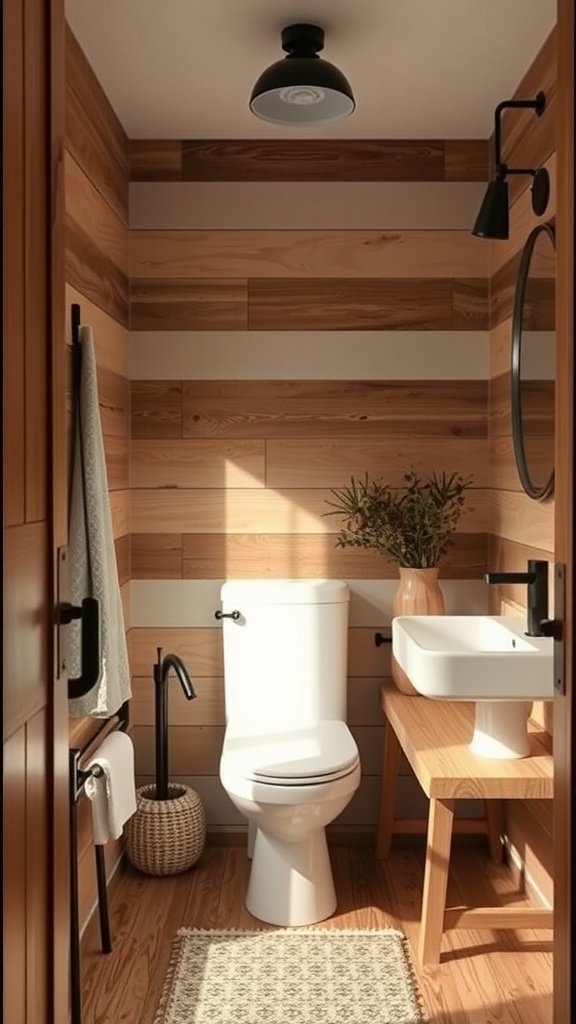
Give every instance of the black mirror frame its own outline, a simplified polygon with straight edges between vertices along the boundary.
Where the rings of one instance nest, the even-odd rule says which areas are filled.
[[[513,310],[512,329],[511,373],[511,413],[514,454],[518,472],[524,491],[533,499],[542,500],[553,493],[555,472],[554,461],[550,477],[542,487],[537,487],[531,478],[525,452],[522,425],[521,381],[520,370],[523,311],[527,281],[532,257],[537,239],[543,233],[548,235],[555,251],[555,228],[549,223],[536,225],[529,234],[523,249],[517,276]]]

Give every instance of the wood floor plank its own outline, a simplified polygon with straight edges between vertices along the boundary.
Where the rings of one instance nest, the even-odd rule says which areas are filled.
[[[198,864],[184,874],[167,878],[149,878],[127,867],[110,902],[114,951],[106,957],[99,952],[97,921],[91,922],[83,939],[84,975],[84,1024],[153,1024],[175,933],[179,927],[268,929],[245,909],[245,895],[250,865],[244,845],[208,846]],[[444,936],[441,964],[420,968],[413,962],[425,1013],[434,1024],[550,1024],[552,982],[550,932],[491,932],[453,931]],[[330,852],[339,904],[334,916],[319,928],[399,927],[406,935],[413,951],[417,942],[421,909],[424,845],[403,845],[396,840],[389,859],[378,863],[371,846],[333,846]],[[487,860],[483,848],[465,844],[453,849],[447,899],[452,903],[524,902],[506,865],[496,865]]]

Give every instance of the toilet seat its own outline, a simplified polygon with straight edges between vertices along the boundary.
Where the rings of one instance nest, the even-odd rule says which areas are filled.
[[[359,754],[354,740],[346,724],[341,721],[322,721],[308,727],[302,727],[258,735],[242,736],[238,735],[226,736],[223,753],[231,770],[250,781],[279,786],[297,786],[327,783],[342,778],[355,770],[359,760]]]

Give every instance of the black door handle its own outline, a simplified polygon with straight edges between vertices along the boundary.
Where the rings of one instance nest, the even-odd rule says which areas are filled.
[[[225,613],[220,610],[216,610],[215,615],[215,619],[220,620],[226,618],[230,618],[236,621],[240,618],[241,614],[237,609],[229,613]]]
[[[65,602],[60,605],[59,615],[60,623],[65,625],[76,619],[81,619],[81,676],[68,679],[68,699],[75,699],[83,696],[90,691],[97,682],[100,674],[101,663],[100,640],[100,624],[99,603],[96,598],[84,598],[80,607]]]

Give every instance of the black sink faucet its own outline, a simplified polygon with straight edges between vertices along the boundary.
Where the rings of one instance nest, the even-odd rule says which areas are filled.
[[[543,560],[527,560],[527,572],[488,572],[485,576],[485,581],[490,584],[510,584],[527,583],[527,635],[538,637],[549,635],[549,632],[545,632],[548,619],[548,562]]]

